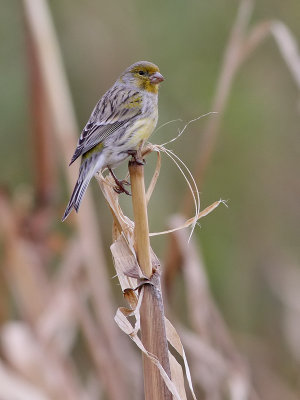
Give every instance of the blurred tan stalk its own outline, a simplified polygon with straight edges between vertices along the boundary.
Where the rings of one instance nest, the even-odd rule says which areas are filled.
[[[29,86],[31,102],[30,107],[32,118],[32,124],[33,138],[32,142],[34,147],[33,151],[35,180],[36,193],[35,194],[37,205],[40,208],[46,207],[49,203],[53,202],[55,196],[57,192],[57,174],[51,128],[52,130],[52,122],[50,116],[47,102],[45,100],[45,92],[42,75],[34,46],[29,34],[27,23],[26,26],[26,41],[28,58],[29,72]]]

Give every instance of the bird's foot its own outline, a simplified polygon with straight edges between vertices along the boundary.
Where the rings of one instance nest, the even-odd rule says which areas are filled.
[[[130,185],[130,183],[128,181],[124,180],[120,181],[115,179],[116,186],[113,188],[115,192],[119,194],[124,193],[130,196],[131,196],[131,193],[126,189],[125,189],[124,185]]]
[[[135,163],[139,165],[144,165],[146,164],[146,160],[141,158],[141,154],[140,151],[134,150],[130,150],[129,149],[128,154],[131,155]]]
[[[117,185],[113,188],[115,192],[119,194],[124,193],[130,196],[131,196],[131,193],[126,189],[125,189],[124,185],[130,185],[130,183],[126,180],[118,180],[116,176],[113,171],[109,168],[109,170],[116,184]]]

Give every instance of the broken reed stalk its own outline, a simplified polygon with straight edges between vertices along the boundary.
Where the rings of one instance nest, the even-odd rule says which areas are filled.
[[[171,377],[164,317],[163,301],[160,289],[160,277],[156,273],[157,284],[143,284],[143,296],[140,313],[141,331],[141,335],[142,343],[148,351],[157,357],[169,377]],[[140,268],[145,276],[150,279],[152,276],[152,270],[149,233],[146,198],[144,180],[144,167],[134,161],[130,161],[129,166],[132,194],[133,212],[135,225],[134,229],[135,247]],[[143,354],[143,364],[144,384],[145,400],[172,400],[172,394],[167,388],[163,380],[157,367]]]

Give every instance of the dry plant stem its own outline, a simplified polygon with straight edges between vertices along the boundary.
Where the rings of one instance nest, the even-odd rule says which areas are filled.
[[[144,167],[131,160],[129,163],[129,168],[132,190],[132,198],[135,226],[134,230],[135,240],[135,247],[139,264],[140,267],[143,273],[147,278],[151,278],[152,273],[149,232],[148,220],[145,191],[144,180]]]
[[[171,376],[168,353],[168,348],[165,329],[163,303],[161,293],[157,288],[148,284],[144,286],[143,300],[141,307],[141,340],[146,349],[158,358],[162,366],[170,378]],[[145,395],[145,400],[172,400],[172,395],[165,385],[158,369],[144,354],[143,356],[144,389]]]
[[[0,229],[3,233],[4,241],[4,264],[6,267],[4,271],[8,285],[14,294],[18,309],[21,313],[24,319],[33,323],[38,319],[48,298],[49,292],[49,286],[40,264],[40,260],[37,254],[36,249],[31,243],[20,236],[17,221],[15,217],[15,211],[11,205],[8,197],[2,194],[0,196]]]
[[[156,356],[169,376],[171,376],[165,327],[163,302],[160,289],[159,276],[157,278],[157,285],[145,284],[143,288],[143,298],[141,308],[141,337],[143,344],[147,350]],[[131,160],[129,165],[135,226],[134,230],[135,238],[135,246],[140,267],[143,273],[146,277],[151,278],[152,274],[149,233],[147,211],[146,198],[144,182],[144,167]],[[143,356],[144,387],[145,397],[146,400],[171,400],[172,396],[164,382],[157,367],[145,356]]]
[[[35,193],[38,206],[47,206],[53,198],[53,194],[57,192],[55,189],[56,174],[53,147],[53,143],[51,139],[51,121],[47,104],[45,101],[45,92],[36,52],[29,29],[27,22],[26,27],[26,41],[28,58],[31,96],[31,108],[33,137],[32,138],[34,150],[33,154],[35,165],[34,169],[36,176]]]

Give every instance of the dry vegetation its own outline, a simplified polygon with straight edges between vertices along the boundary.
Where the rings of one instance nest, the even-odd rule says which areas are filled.
[[[117,307],[111,289],[100,231],[97,223],[94,200],[88,192],[78,215],[72,219],[73,233],[71,238],[55,230],[49,235],[49,228],[57,217],[52,207],[51,196],[57,184],[57,158],[63,159],[63,169],[70,191],[75,181],[74,170],[67,168],[70,148],[74,148],[78,135],[78,129],[50,14],[45,0],[23,0],[25,14],[27,50],[30,70],[31,107],[34,125],[32,141],[34,148],[36,179],[33,188],[38,207],[32,209],[30,200],[24,196],[15,200],[5,191],[0,192],[0,221],[4,268],[1,275],[0,308],[1,323],[0,398],[4,400],[47,400],[140,399],[144,397],[140,355],[124,332],[130,337],[144,356],[145,398],[172,399],[166,383],[176,399],[196,398],[193,392],[193,385],[198,399],[216,400],[295,399],[299,396],[263,364],[253,369],[250,362],[238,350],[211,294],[207,280],[200,249],[189,236],[186,230],[176,228],[193,224],[195,219],[185,220],[191,213],[191,195],[188,189],[182,207],[182,215],[172,216],[169,220],[170,237],[163,268],[150,247],[146,224],[147,220],[146,206],[154,189],[160,167],[160,156],[147,194],[143,189],[143,176],[131,166],[131,173],[135,220],[140,222],[138,234],[134,237],[134,224],[122,211],[110,179],[99,174],[98,182],[113,217],[113,243],[111,248],[117,275],[129,308]],[[264,21],[249,29],[253,1],[242,0],[228,42],[214,99],[211,109],[218,112],[218,117],[209,118],[199,144],[199,162],[192,173],[201,187],[218,138],[219,129],[233,82],[240,67],[268,35],[273,36],[295,82],[300,87],[300,59],[295,42],[287,27],[276,21]],[[272,288],[286,309],[286,327],[291,346],[297,342],[295,335],[300,326],[294,323],[299,317],[299,273],[292,265],[285,275],[279,267],[267,275]],[[172,306],[176,277],[182,272],[185,293],[186,323],[181,323]],[[197,210],[196,219],[208,214],[221,203],[217,202],[203,211]],[[161,292],[164,294],[165,307],[172,323],[165,319]],[[159,151],[158,147],[148,145],[144,152]],[[153,327],[160,334],[146,336]],[[18,319],[11,320],[12,309]],[[55,260],[56,266],[54,273],[51,267]],[[58,158],[53,148],[59,148]],[[171,345],[168,354],[167,339]]]

